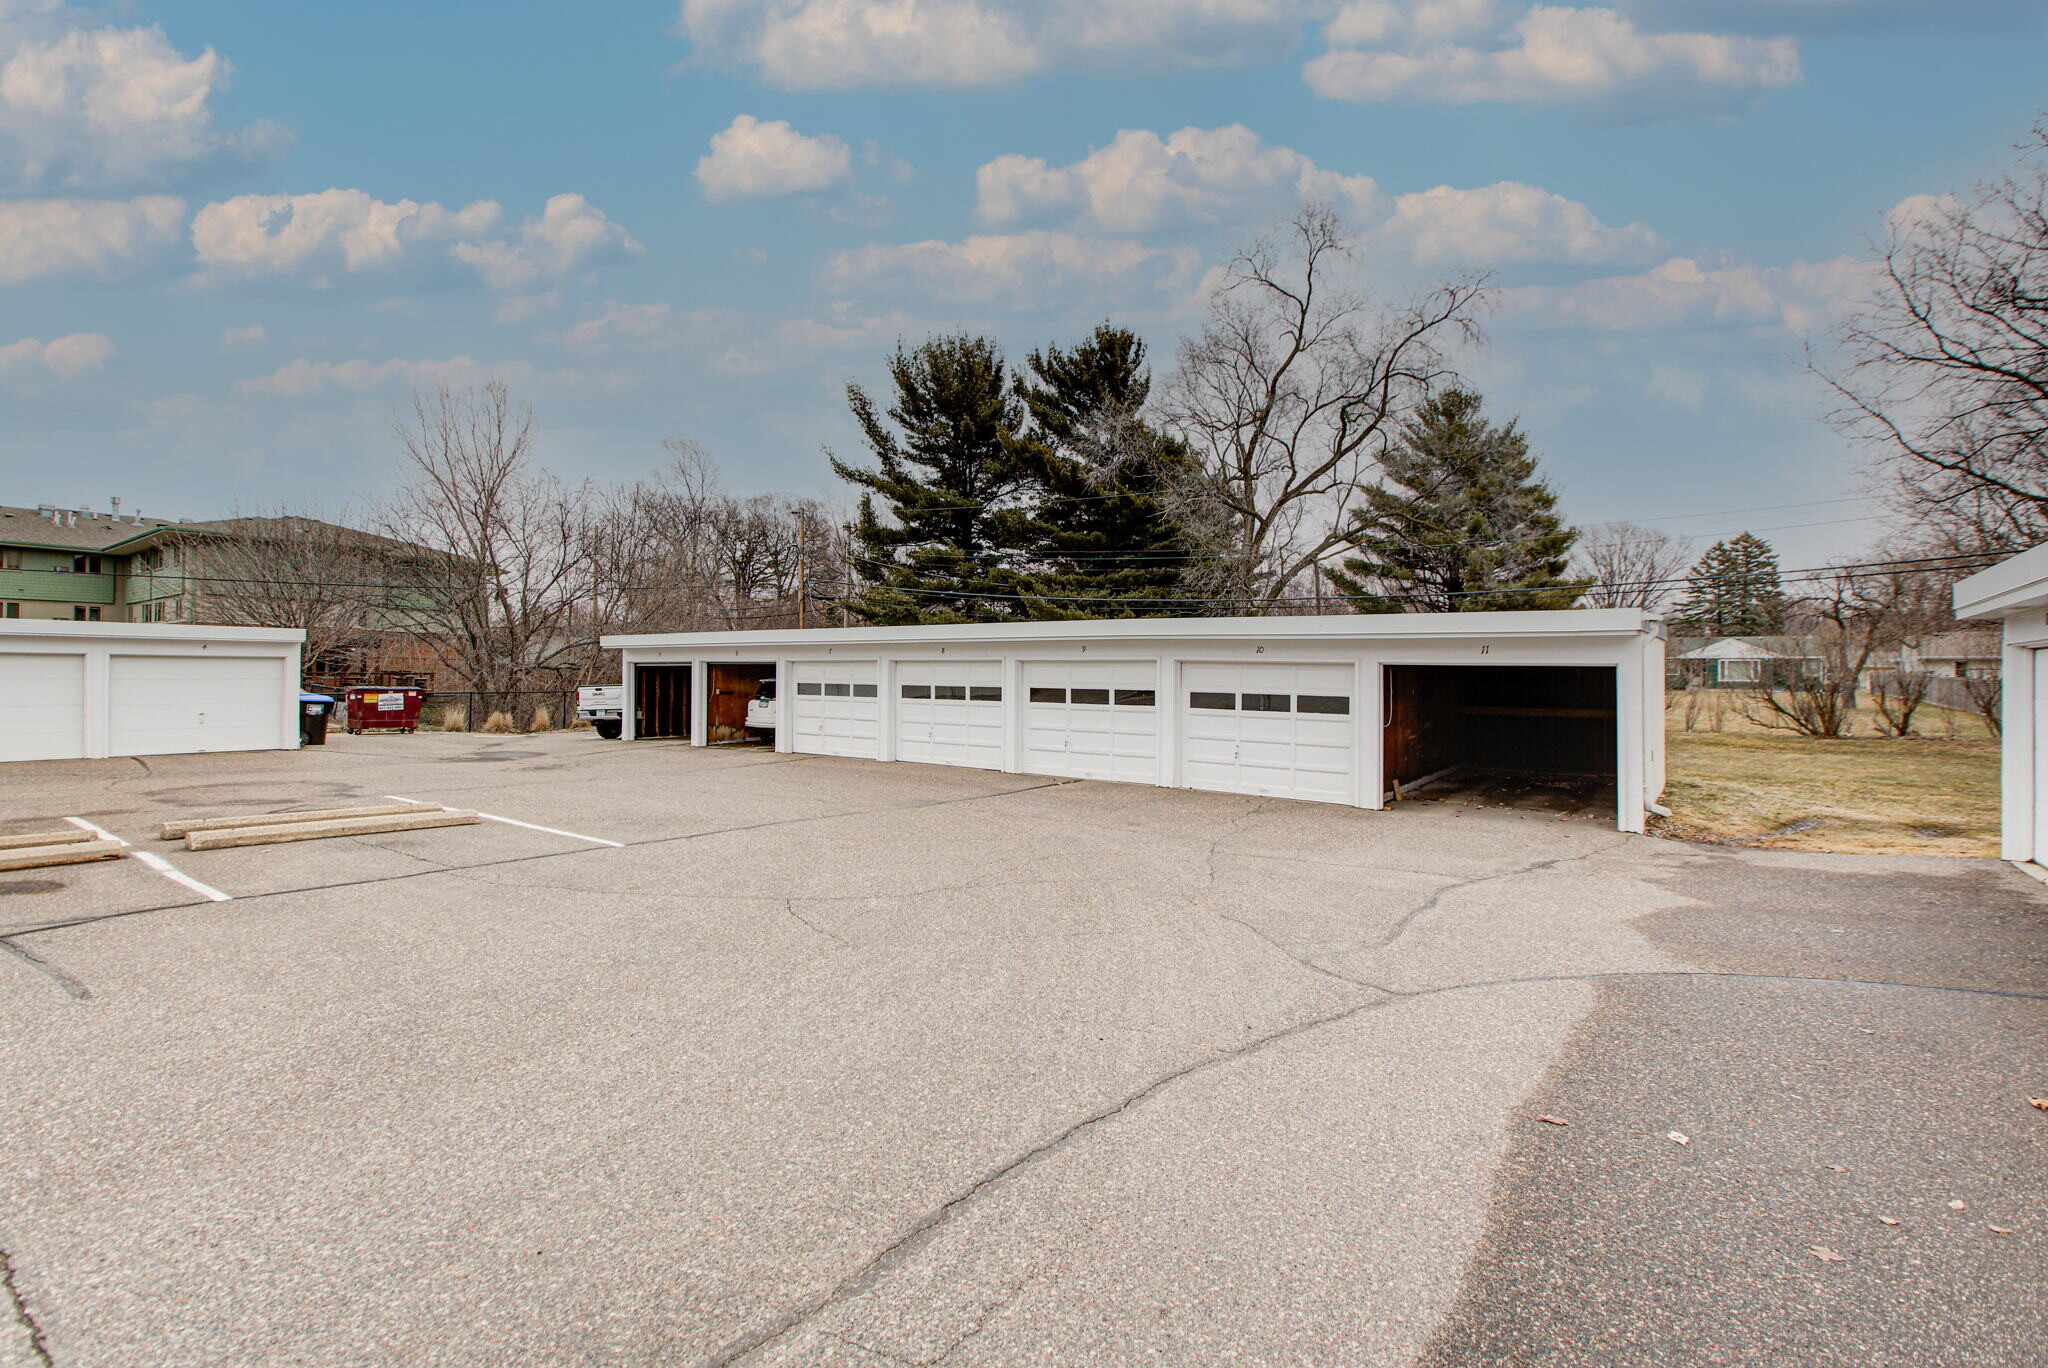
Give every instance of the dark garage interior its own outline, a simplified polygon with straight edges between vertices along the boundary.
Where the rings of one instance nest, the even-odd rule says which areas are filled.
[[[634,683],[634,702],[636,710],[635,737],[641,739],[688,738],[690,734],[690,665],[641,665],[636,668]]]
[[[1537,799],[1534,805],[1579,808],[1604,798],[1611,806],[1617,763],[1617,674],[1611,666],[1410,666],[1386,666],[1387,720],[1384,736],[1384,762],[1389,797],[1406,796],[1425,786],[1432,797],[1462,791],[1508,800]]]

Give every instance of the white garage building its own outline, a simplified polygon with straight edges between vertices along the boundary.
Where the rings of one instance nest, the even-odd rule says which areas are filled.
[[[743,738],[746,702],[774,679],[778,750],[1223,791],[1381,808],[1397,789],[1462,769],[1612,777],[1620,830],[1641,831],[1663,788],[1664,636],[1659,618],[1633,609],[1468,614],[1111,620],[612,636],[602,642],[622,655],[626,738],[686,738],[698,746]]]
[[[0,620],[0,761],[66,759],[294,748],[299,745],[298,703],[302,630],[23,620]]]
[[[2038,867],[2048,863],[2048,545],[2029,550],[1959,582],[1954,589],[1955,616],[1964,620],[1994,621],[2003,623],[2001,761],[2002,857]]]

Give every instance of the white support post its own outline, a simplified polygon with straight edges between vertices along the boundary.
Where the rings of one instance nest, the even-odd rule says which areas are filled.
[[[710,661],[697,660],[690,662],[690,698],[689,741],[694,748],[708,746],[709,708],[711,694],[709,684]]]
[[[84,754],[86,758],[106,758],[110,756],[111,684],[111,651],[107,646],[95,643],[86,645],[83,658]]]
[[[1377,659],[1367,655],[1358,662],[1353,692],[1355,701],[1354,738],[1357,760],[1355,767],[1359,788],[1354,800],[1357,806],[1370,810],[1384,810],[1387,787],[1385,771],[1386,717],[1384,692],[1385,666]]]
[[[2036,772],[2036,699],[2040,684],[2037,675],[2040,653],[2036,649],[2007,643],[2002,651],[2001,730],[2001,853],[2004,860],[2040,863],[2034,840],[2040,824],[2036,810],[2041,788]],[[2009,638],[2013,622],[2009,618],[2006,629]]]
[[[1004,656],[1001,677],[1004,698],[1003,712],[1002,771],[1008,773],[1022,773],[1027,694],[1024,684],[1024,664],[1021,656]]]
[[[894,761],[897,757],[898,717],[899,691],[897,687],[898,662],[894,657],[882,656],[876,661],[877,711],[876,757],[878,761]]]
[[[1632,739],[1639,740],[1644,732],[1645,688],[1642,653],[1637,651],[1633,669],[1628,662],[1618,661],[1614,669],[1616,684],[1616,741],[1617,747],[1616,786],[1617,828],[1623,832],[1641,834],[1646,828],[1646,758]]]
[[[1156,656],[1155,661],[1158,767],[1156,786],[1170,788],[1181,787],[1180,740],[1183,734],[1186,703],[1182,660],[1171,656]]]
[[[791,754],[794,750],[794,720],[793,705],[794,683],[792,662],[787,658],[775,661],[776,694],[774,700],[775,730],[774,748],[778,752]]]
[[[621,708],[621,741],[631,741],[637,739],[637,719],[638,709],[636,671],[637,663],[629,650],[621,653],[621,681],[623,692]]]

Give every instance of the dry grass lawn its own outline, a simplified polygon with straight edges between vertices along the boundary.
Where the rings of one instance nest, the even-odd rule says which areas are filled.
[[[1684,839],[1794,850],[1996,857],[1999,808],[1999,746],[1976,717],[1925,708],[1915,720],[1915,735],[1903,739],[1880,736],[1868,716],[1859,714],[1851,737],[1825,740],[1761,728],[1741,717],[1734,699],[1725,696],[1691,701],[1694,730],[1685,730],[1687,699],[1676,695],[1667,718],[1668,788],[1665,803],[1675,814],[1656,829],[1662,834]]]

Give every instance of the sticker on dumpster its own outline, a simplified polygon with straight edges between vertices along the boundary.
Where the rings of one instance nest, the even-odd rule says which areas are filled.
[[[378,696],[377,706],[379,711],[402,711],[404,707],[405,697],[402,693],[386,693]]]

